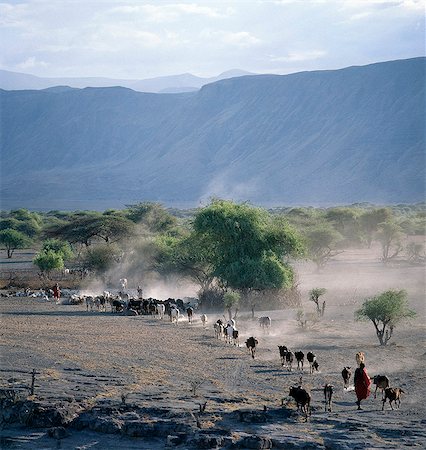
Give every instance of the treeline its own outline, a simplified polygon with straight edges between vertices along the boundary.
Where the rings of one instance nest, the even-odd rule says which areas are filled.
[[[175,276],[188,279],[200,286],[200,298],[213,304],[234,297],[233,302],[255,302],[258,296],[272,291],[274,298],[286,298],[295,285],[292,262],[302,258],[312,260],[321,270],[331,258],[351,247],[371,247],[374,242],[381,244],[379,257],[385,264],[399,256],[414,264],[426,261],[423,240],[415,237],[425,235],[426,211],[424,204],[381,207],[365,204],[327,208],[276,208],[269,210],[222,200],[213,200],[207,207],[191,210],[167,210],[162,204],[147,202],[130,205],[120,210],[66,212],[62,211],[34,212],[23,209],[1,212],[0,225],[0,242],[10,259],[16,249],[33,247],[37,252],[33,262],[40,269],[40,276],[48,280],[53,271],[75,267],[102,277],[119,264],[125,265],[127,270],[143,278],[153,273],[165,278]],[[226,293],[238,294],[224,297]]]

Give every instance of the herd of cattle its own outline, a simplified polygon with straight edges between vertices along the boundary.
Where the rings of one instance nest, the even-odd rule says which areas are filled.
[[[168,317],[171,323],[178,324],[180,319],[186,314],[189,324],[194,321],[194,307],[189,303],[181,299],[168,298],[167,300],[159,300],[152,298],[135,298],[124,292],[112,293],[105,290],[102,295],[95,296],[70,293],[69,298],[69,304],[84,304],[87,312],[107,312],[108,305],[111,312],[129,315],[150,315],[162,319]],[[401,402],[401,394],[405,392],[400,388],[391,388],[389,378],[384,375],[373,376],[372,382],[376,387],[374,394],[375,399],[379,388],[382,392],[382,411],[388,399],[392,410],[393,408],[392,402],[398,408]],[[213,325],[215,337],[223,340],[228,344],[240,347],[239,336],[239,331],[236,326],[235,319],[218,319]],[[305,354],[301,351],[292,351],[283,345],[279,345],[278,350],[282,367],[291,372],[295,361],[300,372],[304,371]],[[296,401],[297,409],[302,411],[306,417],[310,414],[311,394],[302,387],[302,376],[299,384],[290,388],[289,394]],[[332,411],[333,385],[327,384],[323,387],[325,410]],[[315,354],[309,350],[306,355],[310,374],[319,371],[319,364]],[[25,291],[1,295],[6,296],[10,295],[49,298],[49,292],[32,292]],[[258,340],[252,335],[244,342],[250,354],[254,360]],[[266,334],[270,328],[273,321],[268,315],[258,318],[259,326]],[[341,373],[343,380],[344,389],[348,388],[352,373],[350,367],[344,367]],[[206,314],[201,314],[200,319],[204,328],[207,323],[208,319]]]

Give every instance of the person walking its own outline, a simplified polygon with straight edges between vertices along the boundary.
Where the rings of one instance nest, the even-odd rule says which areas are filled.
[[[354,376],[354,381],[355,391],[357,398],[356,404],[357,404],[359,410],[361,410],[361,401],[368,398],[371,392],[370,386],[371,382],[366,370],[365,365],[362,361],[359,366],[355,371]]]
[[[58,304],[59,304],[61,293],[58,282],[57,282],[53,288],[53,293],[54,299],[57,305]]]

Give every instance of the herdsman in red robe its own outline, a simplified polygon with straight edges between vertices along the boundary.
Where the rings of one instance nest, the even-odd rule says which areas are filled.
[[[357,398],[357,403],[359,411],[361,408],[361,400],[368,398],[371,392],[370,388],[371,382],[370,378],[367,373],[364,363],[361,363],[359,367],[355,370],[354,377],[354,381],[355,391]]]

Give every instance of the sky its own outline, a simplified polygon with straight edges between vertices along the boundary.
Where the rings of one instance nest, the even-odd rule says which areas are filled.
[[[232,69],[240,69],[256,73],[271,73],[284,74],[307,70],[332,69],[425,55],[425,2],[420,0],[271,0],[220,1],[200,0],[187,1],[63,0],[0,1],[0,69],[48,77],[83,77],[88,76],[131,79],[139,79],[185,73],[208,77]]]

